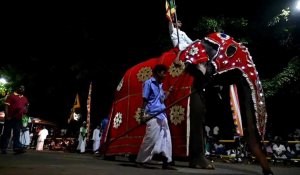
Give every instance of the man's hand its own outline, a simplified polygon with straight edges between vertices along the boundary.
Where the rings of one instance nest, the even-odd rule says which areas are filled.
[[[146,118],[142,117],[141,118],[141,124],[146,124]]]
[[[140,115],[141,123],[145,123],[144,117],[145,115],[145,109],[142,107],[140,111]]]
[[[146,114],[145,114],[141,116],[141,122],[142,124],[146,124],[146,122],[152,117]]]

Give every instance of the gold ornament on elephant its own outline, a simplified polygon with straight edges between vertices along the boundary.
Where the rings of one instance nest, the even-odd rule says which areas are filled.
[[[173,125],[181,124],[182,121],[184,121],[185,110],[182,106],[178,105],[176,105],[170,108],[170,117],[171,123],[175,124]]]
[[[172,64],[170,67],[169,72],[172,77],[177,77],[181,75],[185,68],[185,65],[184,64],[181,60],[177,62],[176,65],[173,63]]]
[[[138,81],[144,82],[145,81],[151,77],[152,75],[152,71],[151,67],[144,67],[142,68],[141,68],[137,74],[137,77]]]
[[[114,118],[113,128],[117,128],[116,129],[121,125],[122,121],[122,113],[121,112],[117,112]]]

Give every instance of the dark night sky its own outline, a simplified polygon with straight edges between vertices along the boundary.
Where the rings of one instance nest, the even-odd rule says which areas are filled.
[[[145,59],[159,55],[161,51],[159,40],[162,35],[168,34],[168,25],[165,16],[165,0],[158,1],[124,1],[101,1],[93,3],[84,2],[37,4],[18,4],[8,5],[4,7],[1,23],[2,28],[1,37],[2,49],[0,66],[10,64],[30,75],[30,82],[23,83],[28,86],[26,94],[31,102],[31,115],[52,120],[61,123],[66,122],[70,110],[73,104],[76,92],[80,94],[84,111],[89,82],[94,81],[92,100],[92,117],[96,123],[109,112],[114,90],[126,69]],[[197,19],[202,16],[217,16],[244,17],[258,23],[275,14],[281,7],[275,4],[275,0],[231,1],[211,1],[205,2],[197,0],[177,0],[177,14],[184,24],[183,28],[187,33],[191,33]],[[73,63],[81,65],[86,71],[80,72],[76,66],[70,67]]]

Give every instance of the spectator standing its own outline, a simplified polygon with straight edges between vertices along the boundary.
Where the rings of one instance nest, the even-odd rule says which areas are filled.
[[[209,138],[210,138],[210,132],[211,130],[209,126],[205,125],[206,137]]]
[[[100,126],[98,124],[97,126],[93,131],[92,139],[93,141],[93,152],[97,154],[98,153],[100,152],[98,151],[100,147],[101,134],[100,130]]]
[[[80,153],[84,153],[85,151],[86,145],[87,129],[87,125],[85,121],[82,123],[82,127],[81,125],[80,130],[78,138],[78,144],[77,149]]]
[[[107,116],[104,118],[103,119],[101,122],[100,130],[102,134],[104,132],[108,123],[108,116]]]
[[[100,141],[100,145],[99,150],[102,154],[105,150],[105,149],[103,145],[105,145],[105,142],[104,142],[106,134],[107,131],[106,131],[109,120],[109,116],[108,115],[104,117],[101,122],[100,129],[101,136]]]
[[[219,132],[219,128],[220,127],[216,126],[213,128],[213,137],[218,140],[220,139]]]
[[[39,125],[35,127],[34,126],[34,130],[32,134],[31,141],[30,146],[31,144],[31,148],[36,148],[37,144],[38,136],[39,138],[38,134],[42,129],[40,125]]]
[[[29,125],[30,122],[31,124],[31,120],[29,116],[25,115],[24,115],[22,119],[22,127],[20,135],[20,142],[25,150],[26,149],[29,147],[30,143],[30,134],[29,130],[30,130],[28,125]]]
[[[43,126],[43,129],[39,131],[38,136],[36,150],[38,151],[42,151],[44,147],[44,142],[47,137],[49,133],[45,126]]]
[[[14,92],[9,95],[8,96],[5,101],[5,120],[3,134],[1,138],[1,153],[3,154],[7,154],[7,149],[10,137],[11,137],[11,132],[13,129],[13,151],[17,153],[23,153],[26,151],[25,150],[20,142],[20,131],[22,127],[22,117],[27,113],[29,104],[28,99],[24,96],[25,88],[22,84]]]

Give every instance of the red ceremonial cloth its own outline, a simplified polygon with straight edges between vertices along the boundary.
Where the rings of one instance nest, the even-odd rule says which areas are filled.
[[[191,88],[190,88],[193,78],[183,71],[184,65],[181,64],[182,67],[175,67],[173,63],[177,53],[177,49],[173,49],[167,52],[166,52],[159,57],[150,59],[135,66],[127,70],[124,76],[120,82],[115,93],[114,102],[112,106],[108,126],[103,138],[106,145],[105,155],[137,154],[145,132],[145,125],[140,125],[139,114],[140,108],[142,104],[142,86],[143,82],[152,76],[152,70],[156,64],[165,64],[168,68],[167,76],[163,84],[164,91],[168,91],[171,85],[175,89],[169,96],[165,103],[167,107],[166,111],[169,122],[170,130],[172,139],[173,151],[173,156],[187,156],[187,153],[189,134],[188,102],[189,98],[184,98],[177,103],[169,107],[169,105],[177,101],[191,92]],[[132,128],[136,128],[129,132]]]

